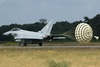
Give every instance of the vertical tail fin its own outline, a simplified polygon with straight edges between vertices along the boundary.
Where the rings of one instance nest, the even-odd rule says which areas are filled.
[[[39,31],[41,33],[48,35],[50,35],[54,22],[55,21],[50,21],[46,26]]]

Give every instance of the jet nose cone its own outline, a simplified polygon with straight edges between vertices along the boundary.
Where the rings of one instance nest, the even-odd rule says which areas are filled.
[[[11,32],[7,32],[3,33],[3,35],[9,35],[10,33]]]
[[[6,32],[2,34],[4,35],[9,35],[6,33]]]

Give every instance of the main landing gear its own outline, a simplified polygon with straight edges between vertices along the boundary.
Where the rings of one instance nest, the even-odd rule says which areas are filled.
[[[21,46],[22,43],[24,45],[22,46],[27,46],[28,42],[27,44],[27,41],[23,41],[25,42],[19,42],[19,46]],[[42,46],[42,42],[38,42],[40,43],[29,43],[32,44],[39,44],[37,45]]]
[[[39,43],[39,46],[42,46],[42,43]]]

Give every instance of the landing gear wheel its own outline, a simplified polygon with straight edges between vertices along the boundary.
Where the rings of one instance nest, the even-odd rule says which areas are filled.
[[[39,46],[42,46],[42,43],[39,43]]]
[[[27,43],[25,41],[24,46],[27,46]]]
[[[21,43],[19,43],[19,46],[21,46]]]
[[[20,43],[17,45],[21,46],[22,42],[18,42]]]

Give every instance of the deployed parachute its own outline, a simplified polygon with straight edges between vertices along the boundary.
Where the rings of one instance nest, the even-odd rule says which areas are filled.
[[[71,30],[64,33],[65,36],[74,40],[78,41],[80,43],[87,43],[91,41],[93,37],[93,31],[91,27],[91,26],[86,23],[81,23],[77,25],[76,28],[72,29]]]

